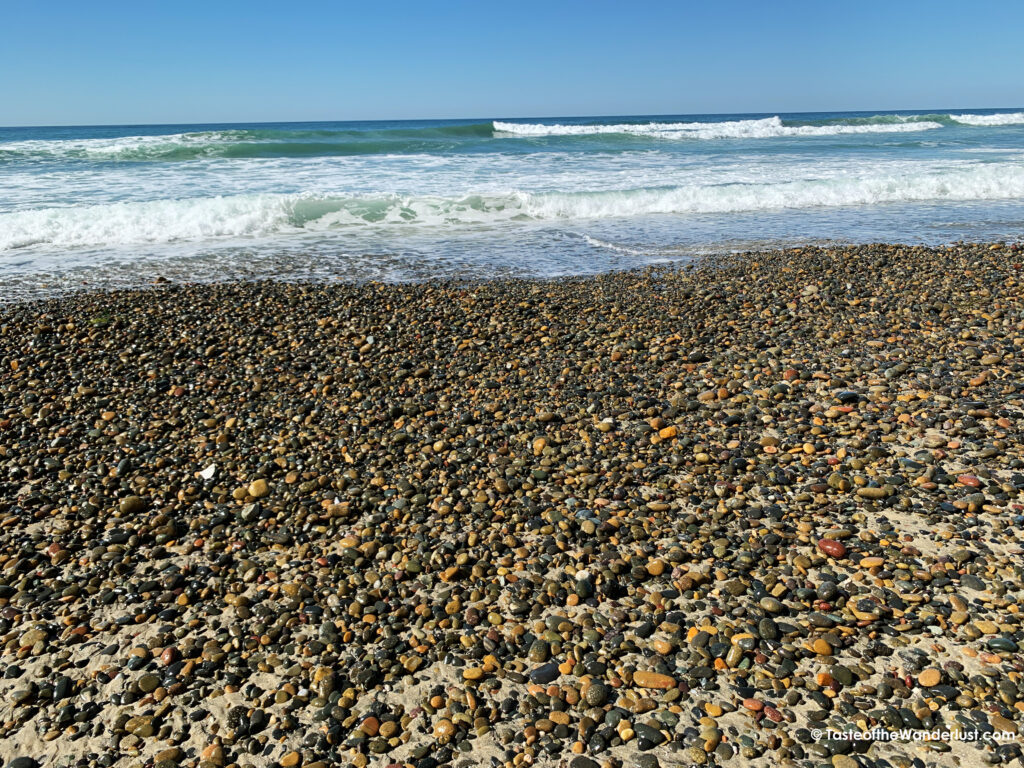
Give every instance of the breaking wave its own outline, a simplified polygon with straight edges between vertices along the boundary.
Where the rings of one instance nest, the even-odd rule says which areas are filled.
[[[985,126],[983,127],[1010,125],[1024,124],[1024,112],[1016,112],[1012,113],[1002,113],[982,115],[980,114],[968,114],[950,115],[951,119],[958,123],[975,126]]]
[[[200,158],[273,158],[426,153],[445,153],[492,140],[549,137],[625,136],[658,140],[705,140],[810,137],[921,132],[952,126],[998,127],[1024,124],[1024,112],[987,114],[949,114],[849,116],[815,121],[773,116],[756,119],[685,122],[637,122],[553,123],[496,121],[372,128],[313,127],[303,128],[237,128],[148,135],[61,139],[36,139],[0,142],[0,163],[63,161],[98,163],[109,162],[158,162],[185,161]]]
[[[379,196],[351,197],[268,194],[147,201],[20,210],[0,214],[0,252],[39,246],[75,247],[147,244],[257,237],[275,234],[372,226],[474,225],[527,220],[601,219],[656,214],[692,214],[791,209],[918,201],[961,201],[1024,198],[1024,164],[989,163],[918,174],[896,174],[756,184],[698,185],[615,190],[535,193],[520,191],[498,196],[422,197]]]
[[[176,161],[200,158],[244,158],[366,155],[389,153],[399,154],[450,149],[467,140],[492,137],[493,130],[490,122],[372,130],[319,128],[301,129],[258,128],[199,131],[180,133],[100,138],[11,141],[0,143],[0,162],[34,160],[137,161]]]
[[[598,124],[557,124],[494,122],[495,134],[523,137],[576,136],[607,134],[620,134],[667,139],[737,139],[840,135],[847,134],[915,132],[943,128],[942,123],[930,120],[917,120],[814,124],[789,124],[777,116],[760,119],[713,122],[698,122]]]

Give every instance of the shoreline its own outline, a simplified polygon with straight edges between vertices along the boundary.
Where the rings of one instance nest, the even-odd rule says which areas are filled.
[[[0,305],[0,655],[0,764],[97,765],[87,755],[110,755],[109,765],[209,766],[553,766],[766,765],[814,761],[852,768],[853,758],[967,766],[1020,759],[1019,740],[994,751],[983,741],[931,745],[814,739],[811,730],[888,728],[1010,730],[1024,740],[1022,527],[1024,523],[1024,257],[1016,244],[872,245],[729,254],[592,276],[408,283],[276,282],[181,284],[78,294]]]
[[[206,278],[190,281],[167,277],[160,268],[160,262],[139,264],[139,270],[148,269],[157,276],[145,281],[132,281],[104,278],[92,284],[82,283],[82,287],[53,289],[53,294],[23,295],[24,288],[19,289],[19,295],[6,296],[0,293],[0,310],[15,306],[86,298],[92,295],[105,295],[176,288],[280,284],[312,287],[382,285],[403,286],[429,285],[444,288],[476,287],[490,283],[535,283],[587,281],[610,276],[657,271],[683,271],[699,267],[715,267],[729,264],[733,259],[782,258],[808,252],[849,252],[867,248],[922,249],[932,251],[985,248],[997,245],[1011,252],[1024,251],[1024,234],[1018,239],[976,242],[957,241],[943,244],[929,244],[921,242],[859,242],[819,240],[765,247],[697,246],[675,258],[584,273],[558,274],[493,275],[477,277],[462,274],[388,279],[367,278],[351,279],[338,273],[317,275],[303,272],[292,274],[271,272],[264,277],[230,275],[219,278]],[[19,287],[35,278],[52,282],[57,277],[53,272],[34,275],[12,275]],[[71,271],[75,274],[84,267],[77,266]]]

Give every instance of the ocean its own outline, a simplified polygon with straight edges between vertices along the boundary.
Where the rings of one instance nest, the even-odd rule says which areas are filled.
[[[973,110],[425,121],[27,128],[0,128],[0,300],[33,297],[82,288],[144,284],[160,279],[195,281],[272,277],[282,279],[406,280],[583,274],[686,260],[697,254],[799,245],[882,241],[937,244],[959,241],[1018,240],[1024,232],[1024,111]]]

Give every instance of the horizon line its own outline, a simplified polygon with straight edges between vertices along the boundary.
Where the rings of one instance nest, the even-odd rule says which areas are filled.
[[[657,118],[672,117],[718,117],[796,115],[843,113],[849,114],[864,113],[876,114],[910,112],[929,113],[951,112],[959,110],[1024,110],[1024,106],[946,107],[883,109],[810,110],[779,110],[744,112],[640,113],[557,115],[535,116],[399,118],[291,120],[245,120],[223,121],[156,122],[146,123],[140,122],[24,124],[0,125],[0,129],[49,128],[121,128],[172,127],[196,125],[219,126],[244,124],[257,125],[350,123],[401,123],[422,122],[503,121],[508,120],[599,119],[633,117]]]

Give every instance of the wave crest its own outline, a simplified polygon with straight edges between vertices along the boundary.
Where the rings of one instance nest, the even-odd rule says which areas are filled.
[[[443,149],[472,138],[490,138],[493,134],[491,122],[378,129],[308,128],[285,129],[253,128],[200,131],[170,134],[78,139],[40,139],[0,142],[0,161],[45,160],[134,161],[173,161],[208,157],[239,158],[357,155],[420,152],[434,148]]]
[[[979,114],[968,114],[950,115],[951,119],[958,123],[967,125],[987,127],[996,126],[1024,124],[1024,112],[1015,112],[1013,113],[1003,113],[983,115]]]
[[[942,123],[929,120],[916,120],[825,124],[821,125],[787,125],[779,115],[761,119],[709,122],[626,124],[594,124],[588,125],[562,124],[514,123],[494,121],[494,134],[521,137],[571,136],[618,134],[668,139],[694,139],[761,138],[838,135],[849,134],[914,132],[942,128]]]
[[[110,159],[118,157],[144,156],[155,156],[182,148],[202,149],[244,140],[246,132],[242,130],[207,131],[171,134],[79,139],[50,140],[38,139],[0,143],[0,157],[33,156],[62,158],[79,157],[94,159]]]

